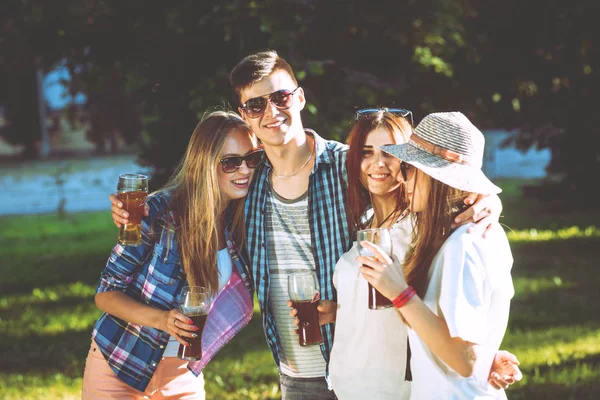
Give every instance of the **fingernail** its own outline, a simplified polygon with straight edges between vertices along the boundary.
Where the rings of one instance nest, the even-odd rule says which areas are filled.
[[[188,324],[192,324],[194,322],[192,320],[188,318],[187,321]]]
[[[193,326],[194,330],[196,331],[200,330],[200,328],[196,326]]]
[[[123,203],[119,202],[118,205],[118,207],[123,207]]]
[[[123,215],[124,218],[128,218],[129,214],[126,212],[124,212]]]

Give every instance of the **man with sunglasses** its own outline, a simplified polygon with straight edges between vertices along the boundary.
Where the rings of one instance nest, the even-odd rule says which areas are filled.
[[[344,208],[346,191],[345,172],[346,145],[325,140],[311,130],[304,129],[300,113],[306,103],[304,92],[298,83],[289,64],[272,50],[250,55],[239,62],[231,71],[230,82],[239,103],[239,112],[261,141],[266,157],[262,165],[258,167],[246,201],[246,221],[248,249],[256,291],[261,311],[266,339],[280,373],[282,399],[336,399],[325,378],[326,370],[333,339],[333,323],[325,323],[321,328],[323,344],[300,347],[288,306],[287,275],[293,271],[304,270],[315,271],[319,282],[321,299],[335,301],[336,297],[332,283],[333,269],[338,259],[351,245]],[[321,302],[320,311],[328,311],[325,305],[334,303]],[[327,321],[325,312],[320,322]]]

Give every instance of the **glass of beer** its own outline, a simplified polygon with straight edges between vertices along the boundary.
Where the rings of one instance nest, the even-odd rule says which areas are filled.
[[[371,251],[361,246],[359,242],[364,241],[370,242],[381,248],[388,256],[392,257],[392,243],[390,233],[387,228],[372,228],[358,231],[357,235],[358,249],[361,256],[373,257],[374,255]],[[368,282],[368,307],[372,310],[376,310],[388,308],[393,306],[392,301],[384,296]]]
[[[129,223],[122,226],[119,232],[118,242],[123,245],[140,245],[142,241],[141,221],[144,214],[145,202],[148,192],[148,180],[147,176],[139,174],[120,174],[117,189],[117,197],[123,203],[123,207],[129,214]]]
[[[299,328],[299,346],[305,346],[320,344],[323,342],[319,323],[319,319],[317,307],[320,298],[319,287],[316,275],[314,271],[304,271],[293,273],[288,276],[288,292],[290,300],[294,303],[294,307],[298,312],[297,316],[300,321]]]
[[[210,292],[207,288],[198,286],[184,286],[181,292],[179,310],[193,321],[193,324],[200,329],[195,332],[198,336],[195,338],[186,338],[190,346],[179,345],[178,356],[182,360],[195,361],[202,359],[202,335],[203,331],[211,305],[211,296]]]

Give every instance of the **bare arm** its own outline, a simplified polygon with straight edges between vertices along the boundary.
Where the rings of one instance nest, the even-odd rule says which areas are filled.
[[[420,338],[425,344],[435,355],[463,377],[470,377],[474,372],[477,359],[477,352],[480,346],[473,343],[468,342],[456,337],[451,337],[445,321],[433,313],[423,302],[418,296],[414,296],[400,311],[412,329],[418,334]]]
[[[185,345],[189,344],[183,339],[186,337],[193,338],[198,328],[194,326],[191,320],[182,313],[175,309],[168,311],[164,311],[141,303],[131,298],[120,291],[109,291],[96,294],[95,298],[95,302],[98,308],[105,312],[128,322],[139,325],[150,327],[164,331],[175,337],[179,342]]]
[[[410,326],[414,330],[433,353],[454,370],[462,376],[467,377],[472,376],[477,358],[477,345],[458,338],[451,338],[446,322],[431,311],[418,296],[414,296],[400,311]],[[358,256],[357,261],[362,264],[361,271],[362,275],[387,298],[394,299],[408,287],[403,276],[402,266],[397,262],[393,263],[391,259],[377,247],[367,242],[360,243],[374,252],[382,263],[371,257]]]
[[[499,197],[496,195],[476,195],[472,194],[465,199],[464,203],[471,206],[455,218],[452,228],[455,228],[463,224],[473,222],[477,224],[468,230],[469,233],[475,233],[482,230],[485,238],[487,232],[492,228],[493,224],[498,222],[502,211],[502,204]]]

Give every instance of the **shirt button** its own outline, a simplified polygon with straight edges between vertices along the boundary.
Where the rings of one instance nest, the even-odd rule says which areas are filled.
[[[156,362],[152,362],[152,366],[155,367],[156,367],[157,363]]]
[[[162,345],[158,346],[162,349],[164,348],[164,345]]]

